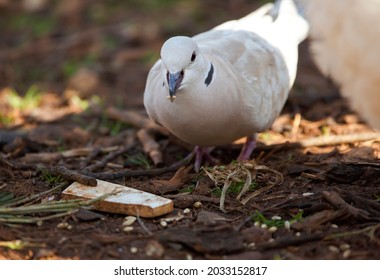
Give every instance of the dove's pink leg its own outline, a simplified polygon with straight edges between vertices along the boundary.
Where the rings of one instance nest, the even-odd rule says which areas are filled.
[[[194,149],[193,153],[195,153],[195,159],[194,166],[194,170],[198,173],[202,164],[203,161],[208,161],[214,164],[218,163],[218,160],[211,156],[211,151],[215,148],[211,147],[204,147],[196,146]]]
[[[256,134],[252,135],[254,136],[248,136],[244,145],[237,159],[237,160],[242,161],[249,160],[254,149],[255,149],[256,145]]]

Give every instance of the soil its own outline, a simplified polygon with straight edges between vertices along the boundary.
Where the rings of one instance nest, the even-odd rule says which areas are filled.
[[[0,259],[380,259],[380,140],[364,137],[373,132],[349,106],[332,82],[321,75],[313,63],[306,42],[300,46],[300,59],[297,79],[285,108],[270,130],[259,134],[258,146],[253,155],[254,160],[245,165],[257,171],[252,186],[243,197],[253,196],[245,204],[236,197],[245,179],[235,184],[226,195],[224,212],[220,208],[222,183],[216,186],[204,170],[197,174],[191,168],[170,180],[179,168],[168,168],[189,154],[191,147],[170,135],[146,128],[147,118],[142,104],[143,92],[147,73],[158,56],[161,44],[170,36],[177,34],[191,35],[199,33],[227,20],[243,16],[258,7],[263,1],[162,1],[160,5],[149,1],[42,1],[40,6],[26,5],[35,1],[1,1],[0,6],[0,161]],[[155,218],[139,218],[132,224],[133,230],[129,231],[124,224],[126,215],[103,212],[84,207],[58,217],[43,219],[58,212],[16,213],[8,214],[1,210],[1,199],[36,196],[27,203],[19,202],[15,207],[37,206],[60,199],[62,190],[73,180],[63,178],[56,169],[61,166],[83,174],[105,174],[108,181],[153,193],[174,200],[174,212]],[[216,148],[213,153],[226,173],[237,168],[236,158],[242,144],[235,144]],[[147,140],[137,136],[143,128],[158,144],[164,160],[153,161],[143,147]],[[123,121],[112,112],[137,113],[141,122]],[[68,155],[64,153],[76,149],[86,150],[80,154]],[[140,176],[121,172],[140,169]],[[333,142],[341,135],[352,135],[340,142]],[[154,174],[149,171],[158,169],[163,172]],[[207,172],[216,172],[211,165]],[[325,143],[319,142],[322,135]]]

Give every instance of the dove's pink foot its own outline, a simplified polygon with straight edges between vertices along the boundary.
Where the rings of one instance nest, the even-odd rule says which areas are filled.
[[[256,147],[256,135],[252,135],[254,136],[248,136],[244,145],[237,159],[238,161],[242,161],[249,160],[253,151]]]
[[[198,173],[202,164],[203,161],[207,161],[213,164],[217,164],[219,162],[216,158],[212,157],[210,153],[215,148],[211,147],[204,147],[196,146],[193,151],[193,152],[195,155],[194,170]]]

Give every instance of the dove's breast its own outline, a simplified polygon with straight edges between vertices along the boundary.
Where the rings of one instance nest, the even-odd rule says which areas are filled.
[[[203,78],[180,89],[174,102],[170,102],[166,97],[169,93],[163,83],[165,70],[164,66],[159,62],[153,67],[149,75],[144,98],[144,104],[150,117],[165,127],[175,135],[188,143],[200,146],[214,146],[228,144],[239,138],[250,135],[268,128],[279,114],[285,102],[289,89],[289,75],[283,58],[278,50],[263,39],[250,32],[238,31],[239,32],[211,31],[207,41],[207,33],[196,37],[200,49],[204,55],[213,65],[214,71],[211,84],[207,84]]]

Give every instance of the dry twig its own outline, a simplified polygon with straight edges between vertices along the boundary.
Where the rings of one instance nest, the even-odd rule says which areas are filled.
[[[111,173],[95,173],[85,170],[81,171],[81,173],[98,179],[105,180],[112,180],[125,177],[136,177],[145,176],[149,177],[156,176],[170,172],[173,172],[177,170],[182,166],[185,166],[189,164],[193,157],[193,154],[190,154],[189,156],[178,162],[170,166],[166,167],[153,169],[143,170],[125,170],[121,172]]]
[[[344,135],[339,135],[321,136],[313,138],[305,139],[298,142],[302,147],[323,146],[329,146],[342,144],[351,143],[362,142],[371,140],[380,139],[380,132],[373,132],[371,133],[356,133]]]
[[[277,144],[270,145],[266,146],[258,146],[256,150],[280,150],[298,148],[318,147],[323,146],[332,146],[341,144],[345,144],[361,142],[373,140],[380,140],[380,132],[373,132],[369,133],[355,133],[343,135],[337,135],[321,136],[304,139],[293,142],[288,142]]]
[[[322,191],[322,195],[326,201],[330,203],[332,206],[339,210],[343,210],[346,212],[348,216],[361,220],[367,221],[371,221],[375,220],[379,221],[379,218],[371,217],[371,215],[366,211],[355,207],[349,204],[341,198],[337,192],[333,191]]]
[[[58,168],[55,168],[52,170],[53,172],[58,174],[63,178],[68,181],[75,181],[88,186],[96,186],[97,184],[97,182],[95,178],[87,176],[72,170],[70,170],[63,166],[59,166]]]
[[[163,127],[155,123],[148,118],[143,116],[137,112],[129,110],[130,111],[120,111],[112,107],[108,107],[106,111],[108,116],[111,118],[116,119],[122,122],[133,125],[135,127],[139,128],[143,128],[149,131],[156,132],[157,132],[163,135],[168,136],[169,132]]]
[[[100,161],[91,165],[86,167],[84,170],[93,171],[103,168],[107,165],[108,162],[121,155],[125,153],[133,147],[134,143],[128,143],[128,144],[110,153],[106,156]],[[86,174],[84,173],[82,172],[82,174]]]
[[[144,152],[147,153],[152,160],[155,166],[157,166],[163,163],[163,158],[162,153],[160,150],[160,146],[146,129],[141,129],[137,132],[137,136],[140,142],[142,143]]]
[[[287,247],[290,246],[299,246],[310,242],[322,240],[326,235],[325,233],[316,233],[314,234],[307,235],[301,236],[286,236],[275,239],[274,241],[270,243],[266,242],[262,244],[257,245],[257,250],[270,250]]]

